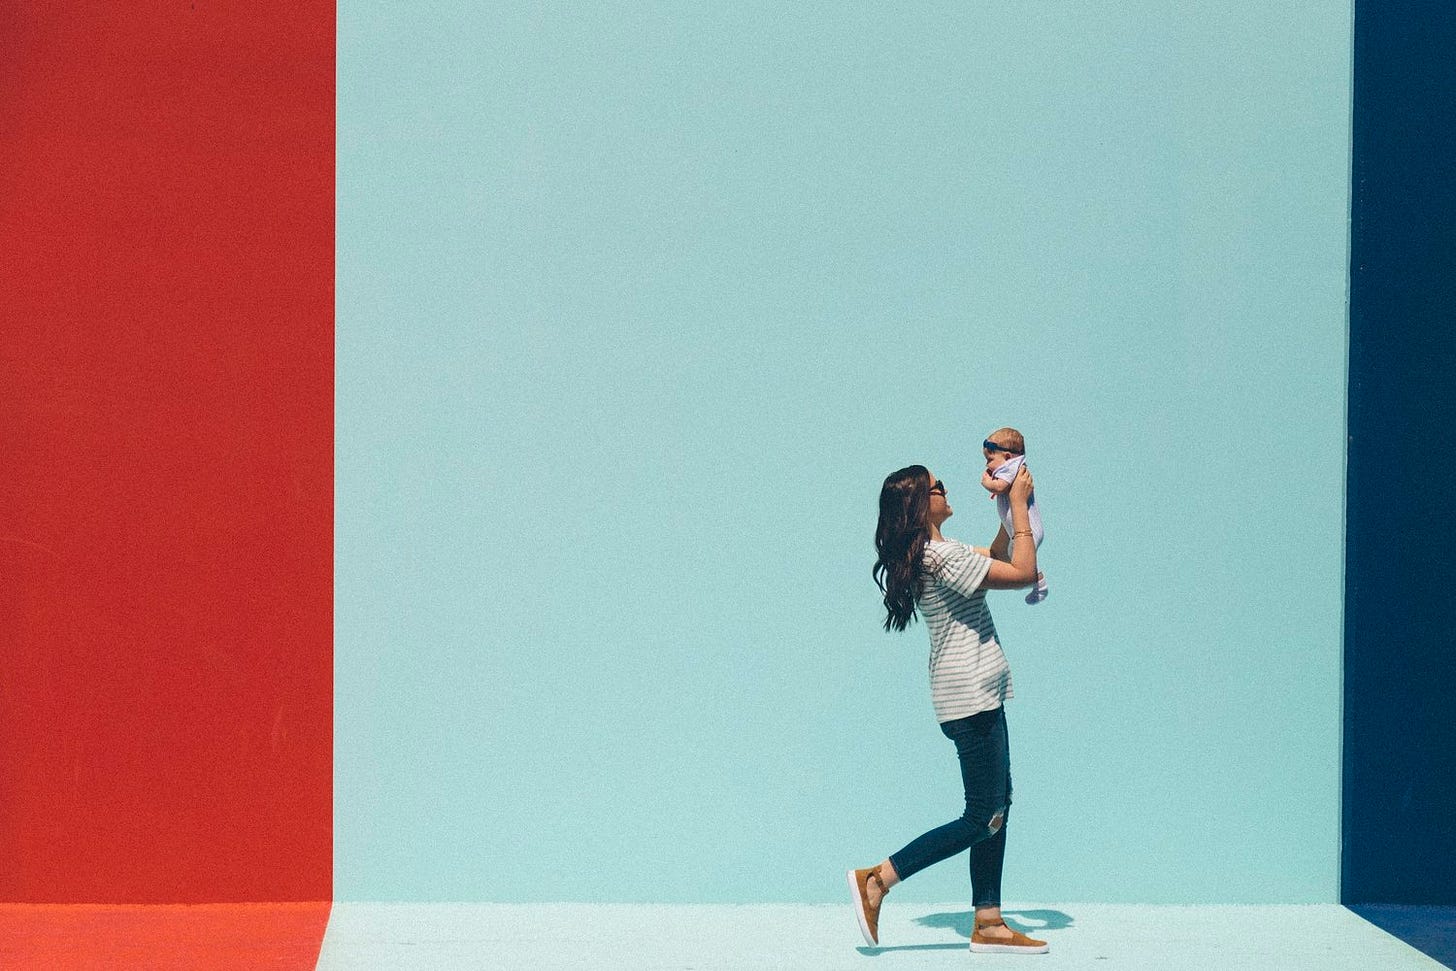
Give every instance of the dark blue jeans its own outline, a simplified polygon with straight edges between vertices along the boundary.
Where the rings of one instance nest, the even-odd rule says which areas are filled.
[[[902,880],[931,865],[969,849],[973,907],[1000,906],[1001,882],[1006,836],[1006,820],[1012,798],[1008,737],[1004,706],[940,724],[943,733],[955,743],[965,792],[965,811],[961,817],[921,835],[888,859]]]

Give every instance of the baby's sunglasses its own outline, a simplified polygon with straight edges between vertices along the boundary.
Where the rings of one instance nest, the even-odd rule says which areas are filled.
[[[1011,447],[999,444],[988,439],[983,441],[983,449],[993,451],[998,451],[1005,452],[1012,455],[1019,455],[1023,454],[1023,450],[1011,448]]]

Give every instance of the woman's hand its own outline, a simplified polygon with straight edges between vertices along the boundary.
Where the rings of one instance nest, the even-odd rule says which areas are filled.
[[[1021,503],[1027,503],[1033,490],[1033,481],[1030,471],[1023,465],[1018,471],[1016,476],[1011,485],[1010,494],[1011,500]]]

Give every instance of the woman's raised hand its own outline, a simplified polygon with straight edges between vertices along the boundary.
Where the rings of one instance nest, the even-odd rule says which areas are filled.
[[[1011,485],[1010,496],[1011,500],[1026,503],[1033,490],[1033,481],[1030,471],[1023,465],[1018,471]]]

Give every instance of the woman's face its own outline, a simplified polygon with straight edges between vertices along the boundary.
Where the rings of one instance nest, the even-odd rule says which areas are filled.
[[[932,525],[938,527],[954,513],[947,500],[945,484],[930,473],[929,520]]]

